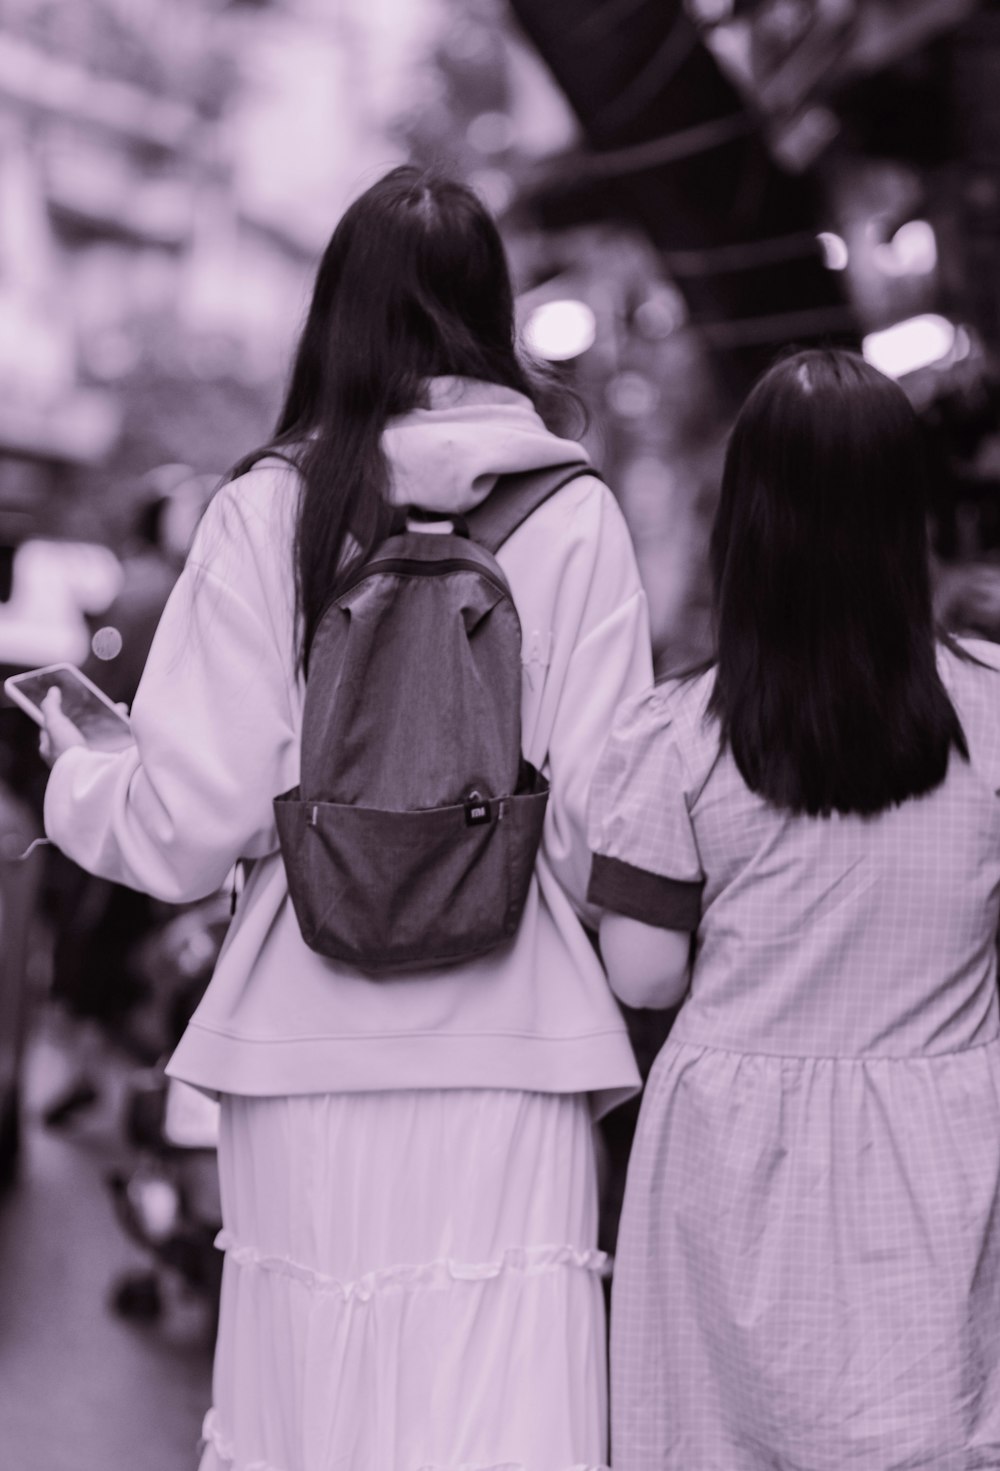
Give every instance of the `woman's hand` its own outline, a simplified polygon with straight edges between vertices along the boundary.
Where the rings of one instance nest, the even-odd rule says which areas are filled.
[[[58,688],[52,687],[44,698],[41,708],[45,721],[40,740],[39,750],[42,757],[50,767],[64,752],[72,747],[86,744],[84,736],[76,726],[63,714],[61,706],[61,694]]]

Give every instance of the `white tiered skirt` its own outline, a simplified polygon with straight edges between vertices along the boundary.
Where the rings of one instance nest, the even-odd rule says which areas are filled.
[[[223,1099],[219,1150],[226,1260],[214,1377],[214,1406],[206,1418],[202,1471],[603,1471],[606,1460],[607,1395],[602,1253],[596,1249],[596,1181],[592,1126],[585,1098],[479,1089]]]

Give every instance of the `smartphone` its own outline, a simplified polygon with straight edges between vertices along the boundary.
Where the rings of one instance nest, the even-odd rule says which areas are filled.
[[[11,700],[18,705],[39,725],[45,724],[41,704],[52,687],[60,690],[63,713],[80,731],[89,747],[116,752],[133,743],[128,719],[103,692],[74,665],[63,663],[32,670],[6,678],[3,688]]]

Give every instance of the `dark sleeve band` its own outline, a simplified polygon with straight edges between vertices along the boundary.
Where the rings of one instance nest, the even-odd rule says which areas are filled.
[[[689,932],[696,931],[700,918],[704,880],[682,881],[661,876],[612,857],[595,853],[593,857],[587,899],[593,905],[660,928]]]

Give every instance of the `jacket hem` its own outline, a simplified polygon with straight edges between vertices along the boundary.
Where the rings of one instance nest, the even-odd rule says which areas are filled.
[[[471,1088],[591,1095],[592,1115],[599,1118],[640,1091],[640,1078],[626,1034],[604,1033],[569,1039],[518,1038],[513,1046],[506,1038],[487,1035],[401,1034],[394,1036],[268,1040],[261,1043],[209,1030],[190,1023],[168,1064],[167,1074],[209,1093],[260,1096]]]

